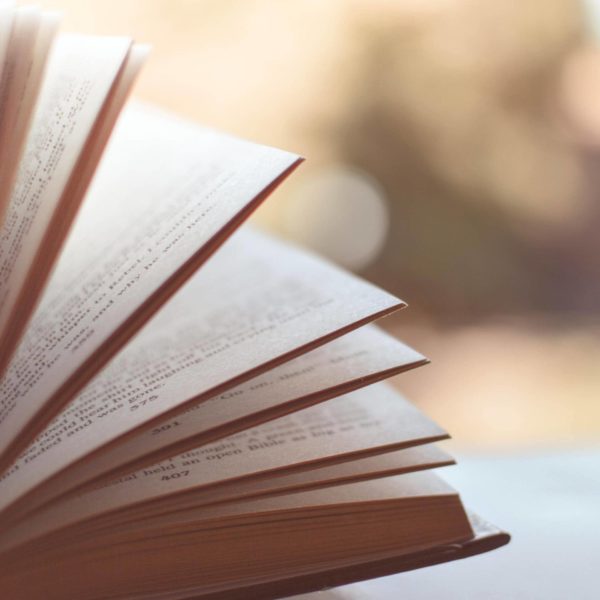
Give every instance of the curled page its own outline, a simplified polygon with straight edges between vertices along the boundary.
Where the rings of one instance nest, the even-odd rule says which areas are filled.
[[[65,414],[56,421],[0,481],[0,507],[5,508],[25,492],[36,487],[42,478],[48,478],[106,444],[139,428],[167,418],[313,348],[404,305],[397,298],[313,256],[262,234],[241,230],[163,309],[156,317],[83,392]]]
[[[0,471],[5,470],[18,454],[193,273],[260,202],[278,181],[299,163],[297,156],[199,128],[153,110],[130,110],[117,130],[45,297],[1,383],[0,418]]]
[[[58,26],[58,15],[44,12],[35,7],[21,7],[16,10],[0,5],[0,226],[4,221],[6,211],[25,146],[27,135],[38,97],[52,45]]]
[[[375,327],[366,326],[287,362],[205,401],[190,407],[173,418],[146,428],[139,428],[130,435],[107,446],[54,478],[49,487],[62,494],[98,479],[106,480],[156,462],[187,450],[339,395],[424,364],[426,360],[423,356]],[[205,377],[202,368],[189,368],[190,379]],[[37,488],[35,496],[38,503],[47,496]]]
[[[37,299],[41,290],[26,289],[45,280],[47,273],[39,272],[38,263],[50,254],[50,232],[56,211],[60,209],[69,185],[90,135],[118,74],[127,57],[131,44],[130,39],[69,35],[63,35],[55,44],[16,182],[11,195],[5,220],[0,231],[0,374],[4,371]]]
[[[335,458],[325,457],[307,464],[296,464],[297,449],[292,448],[289,456],[290,464],[284,463],[285,458],[279,458],[285,469],[261,471],[267,450],[259,450],[256,457],[243,468],[242,461],[237,465],[239,476],[230,478],[235,471],[232,465],[244,450],[235,448],[240,454],[234,454],[230,446],[228,454],[222,444],[216,444],[165,463],[162,470],[156,466],[111,483],[108,487],[100,488],[41,509],[2,533],[0,552],[12,551],[18,546],[34,541],[36,548],[40,547],[40,538],[52,535],[52,539],[45,542],[51,544],[66,544],[72,536],[90,535],[94,532],[142,521],[147,525],[164,514],[194,510],[203,506],[294,492],[442,467],[455,464],[451,457],[432,443],[388,451],[372,455],[372,448],[365,447],[349,459],[341,455]],[[312,417],[312,423],[306,427],[306,439],[297,433],[292,441],[295,446],[309,445],[323,428],[316,418]],[[220,479],[214,461],[228,460],[227,476],[231,479]],[[350,425],[334,421],[327,426],[337,431],[343,426],[350,430]],[[271,451],[272,458],[288,454],[280,449]],[[246,445],[246,452],[257,452],[256,443]],[[362,430],[357,427],[354,431],[360,445]],[[307,416],[322,409],[317,407],[306,411]],[[259,427],[258,435],[266,434],[265,427]],[[412,440],[418,444],[423,440]]]
[[[67,545],[58,544],[25,554],[2,557],[7,569],[2,574],[2,587],[13,597],[42,598],[89,597],[106,598],[119,594],[124,597],[156,597],[159,591],[166,597],[186,597],[180,593],[194,584],[208,594],[221,590],[221,598],[229,597],[228,590],[250,582],[276,581],[291,575],[305,575],[338,565],[355,564],[387,556],[426,550],[471,539],[473,531],[456,492],[430,472],[421,472],[258,499],[201,507],[188,515],[168,514],[149,529],[139,522],[81,538]],[[251,592],[238,598],[257,597]]]

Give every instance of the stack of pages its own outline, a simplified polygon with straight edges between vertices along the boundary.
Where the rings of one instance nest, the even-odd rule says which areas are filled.
[[[457,494],[430,471],[454,461],[434,444],[448,435],[381,380],[428,362],[424,357],[371,323],[403,307],[403,301],[308,253],[241,224],[302,160],[298,156],[205,129],[150,107],[132,104],[119,115],[147,51],[127,38],[57,34],[57,17],[35,8],[18,8],[0,2],[0,587],[2,599],[273,598],[464,557],[502,545],[509,537],[465,511]]]

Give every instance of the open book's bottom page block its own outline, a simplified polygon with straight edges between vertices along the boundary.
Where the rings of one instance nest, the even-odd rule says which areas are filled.
[[[479,521],[469,519],[455,491],[429,471],[296,493],[216,505],[182,513],[168,513],[150,525],[132,522],[119,528],[71,540],[70,544],[30,548],[26,554],[17,552],[3,556],[8,567],[0,582],[11,598],[46,599],[71,598],[245,598],[278,597],[457,558],[490,549],[506,542],[508,538]]]

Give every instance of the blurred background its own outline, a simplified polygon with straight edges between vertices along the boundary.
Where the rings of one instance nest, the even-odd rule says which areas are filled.
[[[310,0],[295,3],[271,0],[45,0],[37,4],[64,11],[65,29],[93,33],[132,35],[153,45],[153,53],[137,87],[137,96],[179,112],[202,123],[304,154],[309,160],[255,216],[262,225],[310,247],[396,293],[411,304],[409,310],[386,320],[385,325],[431,358],[433,364],[395,380],[400,389],[453,433],[456,448],[480,449],[570,447],[600,441],[600,41],[600,11],[594,1],[564,0]]]

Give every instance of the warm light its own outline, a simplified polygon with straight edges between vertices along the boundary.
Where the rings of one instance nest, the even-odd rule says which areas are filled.
[[[306,177],[285,206],[282,228],[289,237],[313,249],[344,266],[353,269],[365,268],[378,256],[386,237],[389,221],[386,201],[375,181],[363,174],[342,165],[327,168]]]

